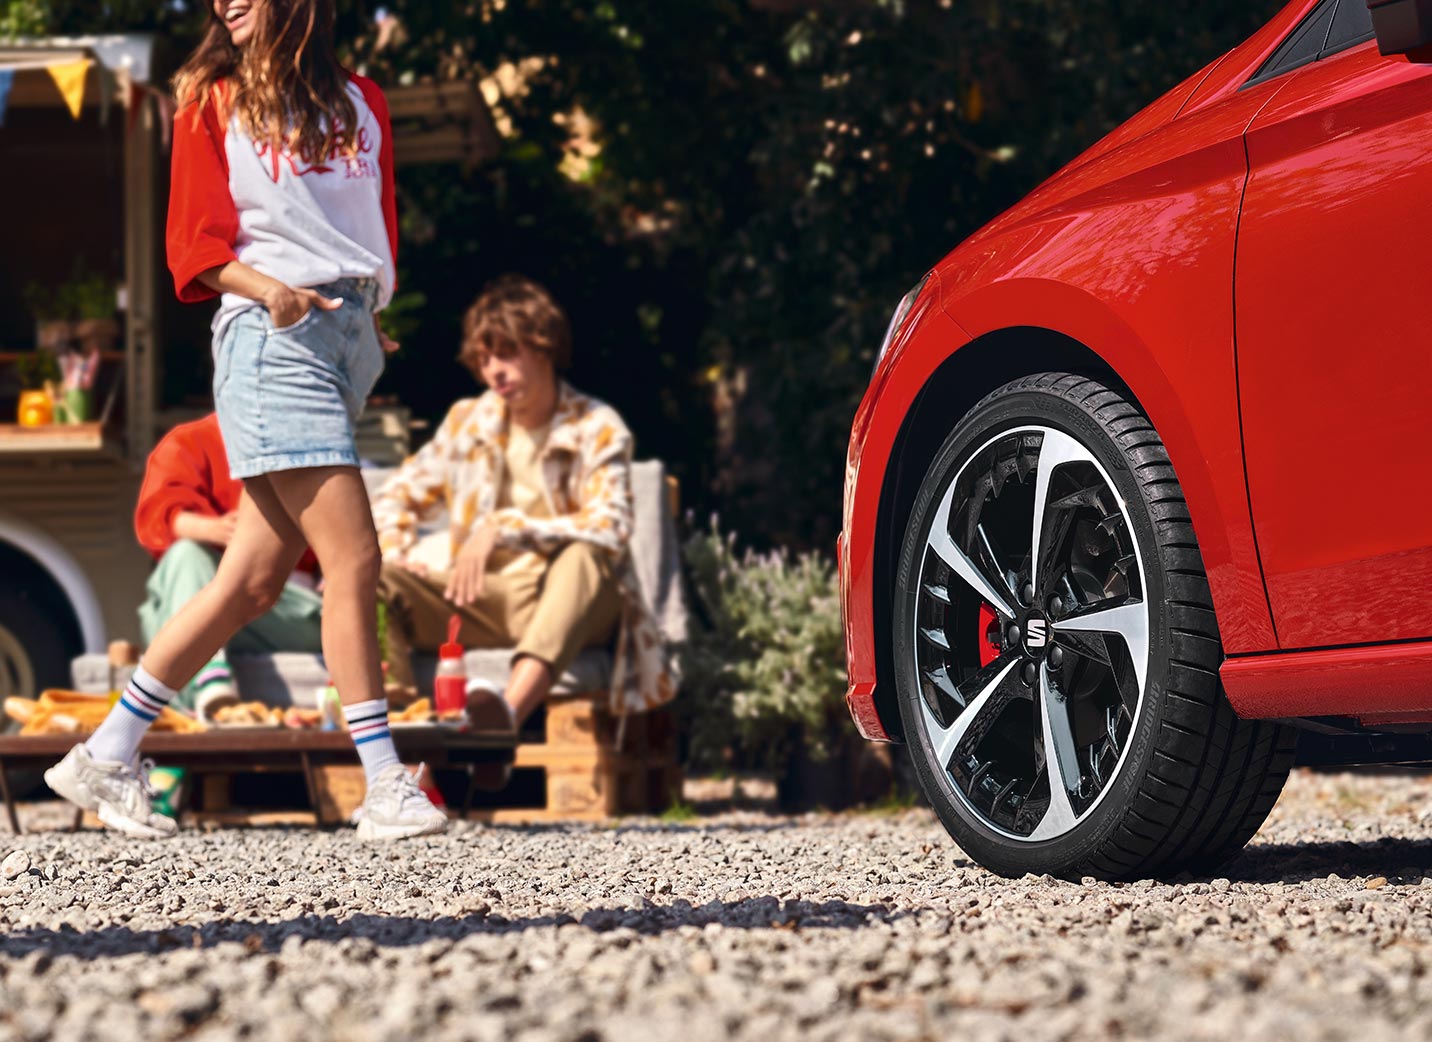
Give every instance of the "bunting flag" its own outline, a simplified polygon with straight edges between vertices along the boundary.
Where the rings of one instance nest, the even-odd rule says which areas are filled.
[[[4,126],[9,97],[14,77],[13,69],[0,69],[0,127]]]
[[[84,97],[87,74],[92,63],[91,59],[79,59],[74,61],[46,66],[46,70],[59,90],[73,118],[79,120]]]

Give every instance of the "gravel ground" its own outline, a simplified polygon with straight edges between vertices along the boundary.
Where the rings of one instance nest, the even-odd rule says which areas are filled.
[[[0,1038],[499,1040],[542,1042],[751,1039],[1180,1039],[1423,1039],[1431,1038],[1432,782],[1411,776],[1297,774],[1261,835],[1221,879],[1116,885],[1034,878],[1006,882],[970,864],[926,811],[791,818],[733,814],[681,824],[633,820],[616,827],[457,828],[446,837],[380,848],[359,845],[349,833],[300,829],[190,832],[167,844],[143,844],[105,833],[38,833],[0,844]]]

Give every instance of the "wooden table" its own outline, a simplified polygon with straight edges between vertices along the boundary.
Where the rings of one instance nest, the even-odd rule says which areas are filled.
[[[277,728],[229,728],[190,734],[154,733],[146,736],[139,753],[162,766],[186,768],[196,773],[232,773],[263,769],[291,769],[303,774],[315,815],[323,825],[313,772],[315,766],[358,763],[356,750],[347,732]],[[400,758],[406,763],[426,762],[430,768],[467,767],[470,773],[476,765],[512,763],[518,738],[510,734],[467,732],[436,725],[394,727],[392,733]],[[13,834],[21,832],[9,782],[11,769],[44,769],[54,764],[87,735],[0,735],[0,790]],[[470,783],[463,810],[469,809],[477,785]]]

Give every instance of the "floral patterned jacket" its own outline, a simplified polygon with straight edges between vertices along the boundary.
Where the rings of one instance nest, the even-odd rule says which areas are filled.
[[[498,528],[498,547],[551,554],[575,539],[592,543],[613,555],[624,602],[612,672],[612,710],[619,713],[647,711],[672,699],[676,688],[665,645],[652,610],[641,593],[628,549],[634,520],[629,468],[635,440],[615,409],[560,382],[557,408],[539,461],[553,517],[535,520],[514,507],[496,509],[502,479],[509,423],[506,403],[493,392],[455,403],[431,440],[380,487],[373,500],[373,512],[384,560],[397,563],[417,543],[419,523],[446,508],[454,558],[478,522],[491,515]]]

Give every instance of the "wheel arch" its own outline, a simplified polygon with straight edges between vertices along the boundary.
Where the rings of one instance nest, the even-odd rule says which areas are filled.
[[[874,544],[878,549],[872,564],[873,611],[876,673],[875,700],[880,719],[889,734],[903,741],[896,698],[891,641],[891,591],[901,545],[893,535],[903,529],[926,471],[952,428],[951,417],[958,418],[991,392],[1014,379],[1047,371],[1063,371],[1100,379],[1135,397],[1108,362],[1081,342],[1055,330],[1028,326],[1000,329],[971,341],[952,353],[931,373],[906,415],[895,440],[881,489]]]
[[[0,512],[0,575],[60,614],[60,626],[71,643],[86,652],[102,652],[105,648],[105,628],[101,606],[94,587],[78,562],[57,540],[34,525]]]

